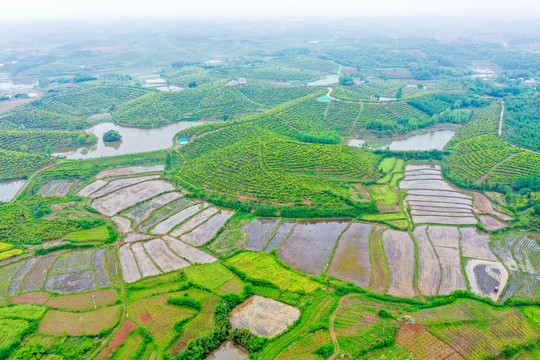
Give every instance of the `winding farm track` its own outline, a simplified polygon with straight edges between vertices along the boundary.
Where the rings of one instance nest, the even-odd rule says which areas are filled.
[[[330,323],[329,328],[331,338],[334,345],[334,353],[326,360],[334,360],[338,357],[339,353],[339,344],[337,340],[337,335],[334,328],[336,316],[342,307],[345,301],[346,300],[350,297],[356,295],[361,295],[356,293],[352,293],[346,295],[341,298],[339,303],[336,309],[332,315],[330,319]]]

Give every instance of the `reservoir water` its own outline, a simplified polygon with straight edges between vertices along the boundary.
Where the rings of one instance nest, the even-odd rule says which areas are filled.
[[[205,360],[243,360],[247,359],[248,355],[245,351],[235,346],[234,342],[227,340],[217,349],[208,356]]]
[[[94,133],[98,138],[97,144],[90,146],[61,150],[52,154],[55,156],[61,156],[70,159],[79,159],[92,158],[121,155],[159,150],[169,148],[173,145],[172,141],[175,134],[181,130],[209,122],[200,120],[198,121],[183,121],[157,128],[137,128],[121,126],[109,122],[98,124],[84,131]],[[105,143],[102,139],[104,133],[111,129],[119,131],[122,136],[122,140],[117,142],[111,142]]]
[[[408,138],[400,139],[383,138],[371,139],[353,139],[348,142],[348,145],[356,147],[362,147],[366,142],[369,147],[373,149],[387,149],[397,151],[424,151],[436,149],[441,151],[444,147],[457,132],[453,130],[438,130],[435,131],[412,136]]]
[[[16,196],[19,191],[24,185],[26,182],[26,180],[11,180],[7,181],[0,181],[0,202],[8,202],[12,200]]]

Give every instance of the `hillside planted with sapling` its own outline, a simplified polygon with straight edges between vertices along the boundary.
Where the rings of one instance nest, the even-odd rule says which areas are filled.
[[[531,92],[527,92],[516,96],[510,97],[505,100],[505,113],[503,121],[503,138],[514,144],[536,151],[540,151],[540,97],[537,93]]]

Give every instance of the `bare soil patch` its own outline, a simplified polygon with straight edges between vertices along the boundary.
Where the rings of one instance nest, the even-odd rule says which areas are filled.
[[[455,248],[459,248],[460,231],[457,227],[448,226],[444,226],[430,225],[427,230],[427,233],[430,239],[434,246],[438,246]]]
[[[474,292],[482,296],[489,296],[492,300],[497,301],[508,280],[508,273],[505,267],[499,262],[473,259],[469,259],[464,267],[467,274],[472,292]],[[496,287],[499,291],[494,291]]]
[[[204,209],[210,205],[207,203],[199,203],[189,207],[177,213],[157,224],[151,231],[151,233],[156,234],[167,234],[175,227],[186,220]]]
[[[51,181],[45,184],[39,191],[39,195],[46,196],[65,196],[68,192],[75,182],[74,181],[58,180],[54,180],[56,181]]]
[[[37,258],[36,262],[29,272],[26,275],[20,286],[20,292],[25,292],[34,291],[38,290],[42,288],[47,274],[47,271],[60,253],[53,253]]]
[[[94,307],[94,296],[95,298],[95,303],[97,307],[101,307],[114,304],[117,300],[118,296],[115,290],[103,290],[101,291],[97,291],[80,294],[71,295],[53,296],[48,300],[46,305],[52,308],[73,311],[79,311],[93,309]]]
[[[256,335],[271,338],[282,332],[299,318],[300,312],[298,308],[286,304],[275,300],[260,296],[254,295],[232,310],[230,314],[231,323],[233,328],[245,328]]]
[[[145,176],[130,178],[120,179],[111,181],[105,186],[88,196],[90,198],[96,198],[104,196],[109,194],[122,188],[146,181],[159,179],[160,175],[151,175],[149,176]]]
[[[108,184],[109,183],[103,180],[97,180],[89,184],[79,191],[77,195],[83,197],[88,197],[95,192],[102,188]]]
[[[133,231],[131,227],[131,221],[126,218],[118,216],[115,216],[111,218],[117,226],[121,233],[126,234]]]
[[[108,178],[109,177],[122,176],[138,174],[146,173],[159,172],[163,172],[165,169],[165,165],[156,165],[152,166],[136,166],[117,168],[107,169],[103,171],[96,175],[96,179]]]
[[[157,275],[161,273],[161,272],[152,261],[146,252],[142,243],[138,242],[139,243],[133,243],[131,247],[139,268],[143,277]]]
[[[154,198],[138,205],[123,212],[122,214],[131,218],[134,220],[135,225],[139,224],[143,221],[155,210],[181,197],[182,193],[176,192],[170,192],[157,196]]]
[[[216,262],[217,260],[216,258],[205,252],[169,236],[164,236],[163,238],[167,243],[172,250],[181,257],[193,264],[202,264]]]
[[[417,215],[413,215],[412,218],[414,223],[418,224],[425,223],[437,224],[458,225],[473,225],[477,223],[477,219],[471,216],[467,217],[458,217],[452,216],[454,217],[444,216],[431,216]]]
[[[92,205],[95,209],[108,216],[112,216],[121,211],[136,204],[161,193],[174,190],[174,187],[169,183],[159,180],[153,180],[141,183],[140,183],[117,191],[101,198],[95,199]]]
[[[124,237],[124,242],[128,243],[133,242],[135,242],[148,239],[152,237],[151,236],[144,234],[142,234],[133,232],[128,234]]]
[[[289,220],[282,220],[274,234],[272,238],[265,247],[264,251],[268,253],[273,249],[278,249],[286,239],[289,235],[295,226],[297,222]]]
[[[46,302],[49,297],[49,294],[42,292],[30,292],[20,295],[16,296],[10,299],[10,301],[16,304],[22,305],[31,304],[38,305],[42,305]]]
[[[84,313],[77,313],[54,310],[49,310],[39,324],[39,331],[47,335],[61,335],[65,332],[69,335],[77,336],[86,335],[97,335],[101,330],[112,327],[118,320],[120,310],[120,306],[113,306]]]
[[[56,274],[48,277],[45,287],[48,291],[60,293],[73,293],[87,291],[96,289],[96,287],[92,270],[84,270],[82,271],[70,272],[66,273]]]
[[[436,295],[439,285],[441,277],[441,271],[439,261],[436,253],[427,235],[427,225],[422,225],[415,228],[413,233],[418,245],[419,270],[418,283],[418,288],[421,293],[427,296],[431,296]]]
[[[254,220],[248,224],[243,226],[242,229],[248,234],[248,238],[247,249],[254,251],[262,251],[266,243],[276,227],[280,219],[271,219],[261,218]]]
[[[181,258],[171,251],[163,239],[156,239],[144,243],[144,247],[149,255],[157,266],[164,272],[168,272],[176,270],[190,266],[190,263],[185,260]]]
[[[438,293],[440,295],[446,295],[455,290],[467,290],[467,284],[462,271],[460,254],[459,249],[444,247],[437,247],[436,245],[435,250],[438,256],[442,268],[441,281]]]
[[[181,240],[192,245],[196,246],[200,246],[206,243],[214,237],[222,226],[227,222],[227,220],[233,216],[235,212],[230,210],[223,209],[218,213],[212,217],[207,221],[192,231],[182,236]]]
[[[198,226],[207,221],[208,219],[219,211],[219,209],[215,207],[211,207],[206,209],[195,215],[191,218],[176,228],[171,232],[171,236],[178,237],[193,230]]]
[[[479,215],[478,217],[481,223],[486,229],[491,230],[491,231],[500,229],[508,226],[506,223],[496,219],[496,218],[486,215]]]
[[[142,277],[137,265],[134,255],[129,244],[127,244],[120,247],[118,253],[122,269],[122,272],[124,280],[129,283],[134,282],[138,280]]]
[[[108,360],[113,351],[120,347],[121,344],[124,343],[127,338],[132,330],[137,327],[137,324],[129,320],[127,320],[120,328],[120,329],[115,335],[112,340],[107,346],[104,351],[99,354],[96,360]]]
[[[366,287],[370,284],[371,270],[369,246],[369,234],[373,227],[373,224],[352,223],[346,231],[342,235],[338,242],[338,246],[335,252],[328,269],[328,273],[339,278],[347,282],[351,282],[359,286]]]
[[[344,220],[340,221],[314,220],[303,220],[299,221],[283,246],[281,246],[277,252],[278,256],[294,268],[306,273],[317,275],[321,274],[324,269],[335,246],[338,237],[348,225],[348,221]]]
[[[514,219],[508,215],[498,211],[494,209],[493,203],[484,195],[480,193],[476,192],[471,192],[475,199],[475,206],[482,212],[490,214],[495,216],[503,220],[508,221]]]
[[[493,253],[489,245],[489,235],[481,233],[476,228],[468,227],[466,228],[460,228],[461,235],[461,239],[462,255],[465,257],[481,259],[488,260],[497,261],[496,257]]]
[[[390,295],[402,297],[415,297],[414,285],[415,269],[415,247],[410,235],[406,232],[390,229],[385,231],[382,235],[384,249],[387,260],[391,278],[388,293]]]
[[[403,324],[399,330],[396,337],[396,343],[407,351],[412,353],[415,358],[420,359],[443,360],[456,360],[463,359],[460,354],[446,343],[430,333],[426,327],[422,325],[417,325]]]

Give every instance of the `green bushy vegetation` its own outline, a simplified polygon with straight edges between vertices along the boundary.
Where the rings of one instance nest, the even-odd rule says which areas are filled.
[[[505,100],[506,109],[503,124],[504,138],[513,143],[536,151],[540,151],[540,126],[539,122],[540,116],[540,97],[537,93],[531,92],[527,92],[516,96],[510,97]]]
[[[0,131],[0,149],[23,152],[46,153],[46,147],[50,146],[52,150],[63,147],[67,147],[77,145],[90,145],[95,143],[96,139],[94,135],[81,132],[69,131]]]
[[[52,160],[46,156],[39,154],[33,154],[11,151],[7,151],[0,149],[0,180],[23,178],[27,178],[38,169],[52,162]]]

